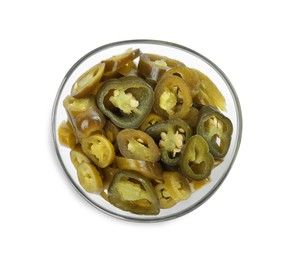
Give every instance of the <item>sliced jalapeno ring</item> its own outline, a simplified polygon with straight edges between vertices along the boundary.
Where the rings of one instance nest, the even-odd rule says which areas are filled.
[[[115,150],[113,145],[112,144],[104,135],[100,134],[95,134],[87,138],[83,138],[82,141],[82,148],[84,152],[98,167],[103,168],[104,168],[110,165],[113,161],[115,157]]]
[[[218,111],[211,107],[207,106],[203,106],[200,111],[199,116],[197,128],[197,133],[201,135],[208,143],[210,152],[214,157],[219,158],[223,158],[227,153],[229,149],[233,130],[233,126],[231,120]]]
[[[105,82],[100,90],[97,95],[97,105],[106,116],[117,126],[121,128],[138,128],[146,117],[150,112],[153,104],[154,98],[152,89],[145,81],[138,77],[132,76],[123,77],[122,78],[109,80]]]
[[[160,147],[161,158],[162,162],[166,164],[171,166],[175,166],[179,164],[180,155],[185,144],[190,137],[192,132],[187,123],[182,120],[178,118],[176,119],[172,119],[162,122],[156,124],[147,128],[146,133],[151,136]]]
[[[74,148],[77,142],[77,139],[75,135],[72,127],[69,121],[64,120],[60,125],[58,128],[58,139],[61,144],[70,148]]]
[[[154,188],[151,183],[150,180],[138,173],[132,171],[122,170],[114,175],[112,182],[109,187],[108,192],[108,198],[111,204],[123,210],[128,211],[132,213],[146,215],[155,215],[159,214],[159,202],[156,194]]]
[[[94,165],[90,163],[83,162],[78,166],[77,171],[78,179],[81,185],[87,192],[99,194],[103,191],[103,185],[102,180],[100,174],[97,169]]]
[[[178,201],[175,201],[169,193],[168,191],[165,183],[160,183],[155,186],[155,190],[159,201],[160,207],[160,208],[165,209],[173,207],[177,202]]]
[[[79,77],[76,81],[72,87],[71,94],[74,97],[79,98],[83,98],[89,96],[93,91],[94,95],[98,90],[100,81],[104,71],[105,65],[104,63],[99,63],[91,68]]]
[[[168,75],[170,76],[163,77],[158,83],[155,89],[155,99],[153,108],[156,113],[163,118],[167,119],[170,118],[182,118],[186,117],[193,103],[192,98],[192,90],[190,86],[181,78],[173,75]]]
[[[118,147],[121,153],[124,157],[134,159],[146,161],[151,162],[157,162],[160,158],[160,152],[157,146],[152,137],[151,137],[143,131],[131,129],[124,129],[118,133],[117,137],[117,141]]]
[[[209,148],[207,143],[203,137],[199,135],[193,135],[188,141],[182,153],[180,160],[180,164],[181,172],[188,178],[192,180],[199,181],[205,179],[209,177],[213,168],[214,162],[213,156],[209,152]]]

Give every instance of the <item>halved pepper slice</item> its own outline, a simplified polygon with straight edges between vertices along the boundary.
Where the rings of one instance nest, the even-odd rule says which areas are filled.
[[[110,141],[103,135],[98,133],[91,136],[87,138],[83,138],[81,142],[83,151],[98,167],[103,168],[104,168],[110,165],[113,161],[115,157],[115,152],[114,147]]]
[[[192,180],[199,181],[205,179],[210,176],[211,172],[213,168],[214,162],[213,156],[210,154],[208,144],[202,136],[198,135],[193,135],[188,141],[182,153],[180,160],[180,164],[181,172],[188,178]]]
[[[233,130],[233,126],[231,120],[218,111],[213,108],[209,106],[204,106],[200,109],[197,129],[197,133],[201,135],[207,142],[209,146],[209,149],[212,155],[217,158],[223,158],[227,154],[230,144]]]
[[[168,165],[173,166],[178,165],[180,157],[181,152],[184,145],[190,137],[192,132],[190,128],[187,123],[182,120],[178,118],[174,118],[176,119],[172,119],[162,122],[158,123],[147,128],[146,133],[152,137],[158,144],[160,148],[161,157],[161,161]]]
[[[117,126],[121,128],[138,128],[146,117],[150,112],[154,101],[153,91],[151,87],[142,79],[138,77],[134,76],[129,76],[125,77],[122,77],[118,79],[112,79],[105,82],[102,86],[97,95],[97,104],[100,110]]]
[[[157,162],[154,163],[141,160],[130,159],[128,158],[116,156],[115,159],[116,164],[120,169],[127,170],[131,170],[136,171],[148,178],[158,180],[163,180],[162,171],[161,163]]]
[[[160,152],[157,146],[152,137],[142,131],[133,129],[124,129],[118,133],[117,137],[117,141],[118,147],[121,153],[124,157],[134,159],[146,161],[151,162],[157,162],[160,158]]]
[[[155,90],[155,99],[153,108],[156,113],[160,116],[165,119],[172,118],[184,118],[188,113],[193,102],[192,99],[192,89],[190,85],[189,85],[180,77],[171,75],[163,77],[156,86]]]
[[[140,174],[133,171],[122,170],[115,174],[111,183],[108,190],[108,199],[114,206],[123,210],[128,211],[135,214],[148,215],[155,215],[159,214],[159,202],[153,186],[150,180]]]
[[[140,56],[140,57],[138,65],[138,71],[149,81],[153,81],[156,83],[160,78],[163,74],[166,71],[171,68],[181,66],[185,66],[183,63],[177,60],[168,58],[168,57],[163,56],[155,54],[145,53]]]

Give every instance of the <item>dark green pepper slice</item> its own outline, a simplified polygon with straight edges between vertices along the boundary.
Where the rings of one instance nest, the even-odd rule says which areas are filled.
[[[125,170],[121,170],[115,174],[111,183],[108,190],[108,198],[111,204],[118,208],[135,214],[148,215],[155,215],[159,214],[159,202],[153,186],[149,179],[136,172],[132,171]]]
[[[207,142],[209,146],[209,149],[212,155],[217,158],[223,158],[227,154],[230,144],[233,130],[233,126],[231,120],[218,111],[213,108],[209,106],[204,106],[200,109],[197,128],[197,134],[201,135]]]
[[[121,128],[138,128],[150,112],[154,101],[153,91],[151,87],[142,79],[138,77],[134,76],[128,76],[126,77],[122,77],[118,79],[113,79],[105,81],[103,84],[97,95],[97,104],[100,110],[117,126]]]
[[[182,153],[180,160],[180,164],[181,172],[188,178],[192,180],[199,181],[209,177],[213,168],[214,162],[213,156],[210,154],[208,144],[202,136],[198,135],[193,135],[188,141]]]
[[[172,119],[162,122],[153,125],[146,129],[146,133],[152,137],[158,144],[160,148],[161,157],[161,161],[170,166],[174,166],[179,164],[180,156],[182,149],[184,145],[191,136],[191,130],[187,123],[182,120],[178,118],[176,119]]]

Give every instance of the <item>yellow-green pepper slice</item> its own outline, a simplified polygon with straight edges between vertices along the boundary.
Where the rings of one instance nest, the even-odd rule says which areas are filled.
[[[155,99],[153,107],[154,111],[160,116],[165,119],[172,118],[184,118],[188,113],[193,102],[192,99],[192,89],[190,85],[189,85],[180,77],[172,75],[169,75],[164,77],[160,80],[156,86],[155,90]]]
[[[71,96],[78,98],[83,98],[89,96],[92,92],[96,93],[99,87],[100,81],[103,74],[105,68],[105,64],[103,63],[99,63],[91,68],[79,77],[76,81],[72,87],[71,94]]]
[[[104,135],[98,133],[81,140],[82,148],[84,152],[98,167],[103,168],[104,168],[110,165],[113,161],[115,157],[115,150],[113,145],[112,144]]]
[[[118,133],[117,137],[117,141],[118,147],[122,155],[127,158],[146,161],[151,162],[155,162],[159,161],[160,157],[160,152],[157,145],[154,141],[152,137],[142,131],[133,129],[124,129]]]

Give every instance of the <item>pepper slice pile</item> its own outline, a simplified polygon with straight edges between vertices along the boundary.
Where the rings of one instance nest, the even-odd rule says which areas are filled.
[[[70,149],[70,159],[76,170],[79,183],[85,192],[99,194],[102,198],[121,210],[127,211],[133,214],[148,215],[158,215],[161,209],[167,209],[186,200],[197,190],[211,182],[212,178],[211,171],[221,163],[228,152],[232,138],[232,132],[233,128],[231,120],[225,116],[226,106],[225,98],[217,87],[208,76],[193,68],[188,67],[181,61],[158,54],[142,53],[140,49],[129,49],[121,54],[110,57],[100,62],[81,75],[71,87],[71,92],[64,100],[63,104],[67,114],[67,119],[60,124],[58,130],[59,143]]]

